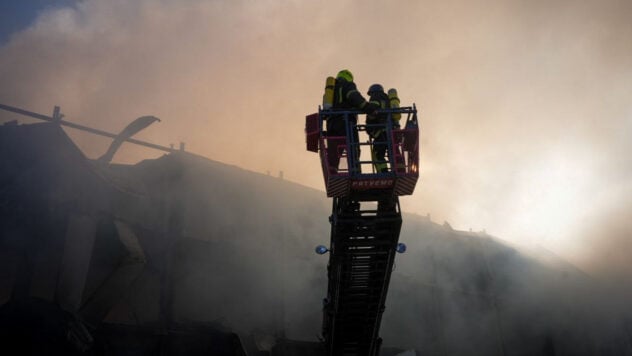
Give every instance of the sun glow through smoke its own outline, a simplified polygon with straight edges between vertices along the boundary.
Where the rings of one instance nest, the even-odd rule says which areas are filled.
[[[584,219],[590,210],[590,186],[594,184],[593,167],[588,166],[586,162],[567,154],[552,154],[525,168],[519,176],[514,192],[508,196],[508,204],[512,218],[506,222],[506,233],[522,239],[532,239],[540,243],[544,241],[548,247],[563,250],[573,245],[572,237],[576,224]]]

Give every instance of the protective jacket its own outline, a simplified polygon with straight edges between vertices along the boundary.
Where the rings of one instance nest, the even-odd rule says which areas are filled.
[[[347,124],[344,119],[345,115],[341,114],[332,114],[327,120],[327,135],[330,137],[338,137],[350,135],[351,141],[343,145],[351,144],[352,149],[348,153],[353,166],[348,168],[351,171],[361,172],[361,168],[358,163],[360,155],[359,137],[357,127],[357,115],[347,115],[349,128],[352,132],[347,133]],[[371,113],[379,108],[376,104],[368,103],[357,89],[356,84],[339,76],[338,75],[334,89],[334,98],[332,108],[347,110],[358,109],[366,113]],[[330,139],[327,146],[330,171],[337,172],[340,158],[340,147],[343,143],[336,139]]]
[[[366,113],[369,113],[377,109],[376,105],[369,104],[360,93],[357,88],[354,82],[350,82],[340,77],[336,79],[336,83],[334,89],[334,94],[333,109],[359,109]]]
[[[366,113],[371,113],[378,109],[379,105],[367,102],[357,89],[356,85],[351,81],[347,81],[345,78],[337,77],[334,89],[333,109],[341,109],[345,110],[359,109]],[[345,123],[343,119],[345,115],[339,114],[332,114],[327,120],[327,127],[328,135],[333,136],[342,136],[346,135]],[[357,115],[351,114],[347,116],[349,123],[355,125],[357,122]],[[359,143],[358,133],[355,128],[352,133],[355,143]]]
[[[390,108],[390,101],[388,96],[386,93],[377,91],[378,92],[372,92],[370,98],[370,103],[376,106],[381,109],[386,109]],[[367,114],[366,122],[368,125],[377,124],[385,124],[388,118],[388,113],[381,113],[376,115],[371,114]],[[384,131],[384,127],[367,127],[367,133],[374,138],[378,137],[380,133]]]

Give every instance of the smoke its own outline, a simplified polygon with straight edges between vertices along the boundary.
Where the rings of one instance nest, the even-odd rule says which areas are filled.
[[[170,275],[172,279],[173,315],[176,321],[213,321],[245,334],[284,335],[292,339],[311,340],[319,333],[321,300],[326,290],[326,257],[313,254],[314,245],[327,242],[329,203],[322,193],[279,179],[183,155],[173,155],[122,169],[121,176],[140,178],[151,203],[141,212],[133,213],[149,230],[139,229],[139,237],[149,261],[146,275],[134,287],[127,301],[139,323],[150,322],[158,316],[157,306],[147,302],[156,299],[158,281],[150,275],[165,267],[157,256],[156,246],[168,240],[159,233],[161,221],[169,221],[167,230],[180,235],[171,245]],[[630,347],[622,324],[631,312],[621,295],[555,256],[543,263],[485,234],[458,231],[419,216],[405,214],[400,240],[408,244],[407,254],[398,255],[390,286],[381,331],[386,345],[411,348],[430,354],[503,354],[507,353],[554,354],[550,349],[564,355],[619,354]],[[123,319],[110,321],[130,322],[129,316],[122,313]],[[138,206],[131,205],[124,210],[134,212]]]
[[[629,218],[632,205],[630,198],[632,194],[629,183],[621,187],[612,194],[616,195],[611,198],[615,203],[603,207],[591,220],[582,222],[580,226],[582,230],[578,235],[579,243],[584,247],[578,252],[577,262],[598,275],[611,277],[606,281],[614,294],[619,294],[623,291],[628,300],[632,295],[632,263],[628,255],[632,249],[632,223]]]
[[[67,7],[46,9],[31,26],[14,35],[0,51],[0,102],[47,114],[58,103],[68,120],[115,132],[137,117],[152,114],[164,121],[139,134],[138,138],[162,144],[185,142],[188,151],[259,172],[282,170],[287,179],[321,189],[322,182],[316,156],[304,151],[303,117],[317,109],[325,77],[345,68],[352,70],[362,91],[375,81],[398,89],[403,104],[418,104],[422,129],[422,178],[415,196],[403,200],[404,209],[448,221],[458,228],[484,230],[514,242],[541,245],[587,266],[629,275],[629,265],[607,257],[630,252],[626,237],[630,229],[621,216],[628,206],[632,197],[626,185],[632,174],[630,153],[632,30],[630,2],[622,0],[584,2],[502,1],[493,0],[432,2],[402,1],[388,5],[377,1],[160,1],[86,0]],[[99,157],[107,148],[109,141],[70,132],[89,157]],[[115,160],[132,163],[157,153],[124,145]]]
[[[140,266],[143,262],[132,262],[134,254],[146,262],[143,273],[119,298],[110,290],[99,298],[104,311],[118,300],[105,321],[150,326],[163,317],[176,322],[208,322],[268,341],[280,336],[301,340],[313,340],[320,331],[322,299],[326,292],[327,257],[314,254],[314,245],[327,243],[330,227],[328,220],[331,202],[319,191],[280,179],[209,161],[192,155],[174,154],[133,166],[117,165],[98,168],[86,164],[69,143],[48,124],[23,128],[9,127],[3,130],[5,139],[3,180],[9,182],[6,192],[8,214],[2,261],[6,271],[0,291],[7,299],[13,288],[31,284],[30,294],[45,297],[56,287],[54,275],[61,261],[64,239],[82,237],[67,230],[65,217],[75,215],[77,210],[100,221],[84,290],[86,296],[107,285],[123,289],[120,273],[103,281],[115,265]],[[550,260],[558,265],[553,269],[484,234],[457,231],[424,218],[405,213],[401,240],[409,245],[407,254],[397,256],[381,330],[386,345],[417,349],[425,354],[503,354],[510,353],[547,354],[598,355],[619,354],[631,348],[621,322],[630,317],[629,303],[578,270],[555,257]],[[137,237],[143,253],[132,253],[121,262],[123,239],[112,223],[127,225],[128,243]],[[38,271],[31,276],[19,265],[32,259],[31,269]],[[26,147],[24,155],[14,150]],[[30,222],[36,216],[39,223]]]

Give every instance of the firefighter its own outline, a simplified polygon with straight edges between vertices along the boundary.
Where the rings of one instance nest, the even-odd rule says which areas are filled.
[[[338,109],[351,110],[355,109],[363,111],[365,113],[373,113],[380,107],[376,104],[367,102],[358,90],[354,82],[352,73],[345,69],[338,72],[335,82],[332,109]],[[327,120],[327,135],[331,137],[346,137],[346,131],[344,115],[331,115]],[[338,165],[340,160],[338,146],[346,142],[338,139],[329,139],[327,149],[330,173],[337,173]],[[357,115],[348,115],[349,127],[354,131],[350,134],[355,144],[352,155],[356,163],[360,156],[358,131],[356,127],[357,123]],[[356,166],[358,173],[360,167]],[[354,168],[350,166],[350,172]]]
[[[382,113],[367,114],[366,122],[368,135],[373,139],[372,152],[372,159],[377,173],[384,173],[388,172],[388,166],[385,158],[388,146],[387,131],[388,120],[390,119],[393,128],[399,128],[399,116],[395,117],[395,114]],[[378,105],[380,109],[388,109],[392,107],[391,102],[391,97],[385,93],[383,86],[379,84],[374,84],[369,87],[368,92],[370,103]],[[396,212],[396,201],[395,197],[384,197],[378,200],[377,214],[380,215]]]
[[[366,118],[367,129],[366,130],[369,136],[373,139],[372,152],[372,158],[376,173],[384,173],[388,171],[387,164],[385,158],[387,146],[386,126],[389,114],[385,113],[381,113],[376,115],[372,114],[368,114]],[[377,105],[381,109],[386,109],[390,108],[390,101],[388,96],[384,91],[383,85],[378,84],[374,84],[369,87],[367,94],[370,96],[370,103]]]

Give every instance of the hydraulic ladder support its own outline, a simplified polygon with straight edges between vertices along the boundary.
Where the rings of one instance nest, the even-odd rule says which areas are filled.
[[[381,342],[378,334],[392,270],[402,222],[398,199],[395,195],[388,211],[361,210],[360,202],[336,197],[333,202],[332,214],[330,218],[331,228],[330,257],[328,267],[329,283],[327,297],[324,301],[323,334],[329,356],[350,355],[359,355],[378,356]]]

